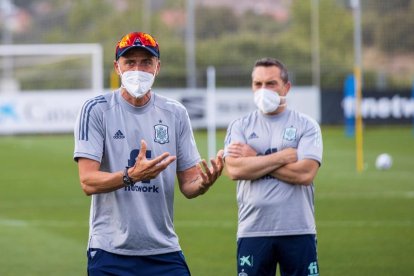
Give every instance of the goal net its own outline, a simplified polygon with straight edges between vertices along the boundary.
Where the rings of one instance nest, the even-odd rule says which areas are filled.
[[[99,44],[28,44],[26,45],[0,45],[0,57],[1,61],[0,76],[0,93],[20,92],[29,91],[64,90],[87,90],[98,91],[103,89],[103,78],[102,49]]]

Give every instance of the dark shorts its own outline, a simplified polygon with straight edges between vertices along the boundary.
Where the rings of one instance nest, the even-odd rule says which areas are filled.
[[[100,249],[89,249],[87,253],[88,261],[88,276],[107,276],[111,275],[115,276],[134,276],[138,275],[143,276],[152,276],[156,275],[163,276],[191,276],[190,272],[185,260],[183,253],[180,251],[164,254],[144,256],[130,256],[114,254]]]
[[[319,276],[319,269],[317,260],[316,239],[316,235],[297,235],[295,236],[281,236],[263,237],[241,238],[237,240],[237,266],[238,276],[275,276],[277,267],[279,264],[281,276]]]

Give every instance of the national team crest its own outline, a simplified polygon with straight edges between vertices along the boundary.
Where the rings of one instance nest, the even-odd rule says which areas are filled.
[[[297,129],[292,127],[288,127],[290,128],[286,128],[284,134],[283,139],[289,141],[295,141],[296,139],[296,135]]]
[[[161,144],[169,143],[168,126],[160,124],[158,124],[154,126],[155,133],[155,137],[154,141]]]

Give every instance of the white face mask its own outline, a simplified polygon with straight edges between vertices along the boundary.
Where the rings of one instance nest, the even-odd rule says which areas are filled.
[[[280,96],[277,92],[263,88],[260,89],[254,92],[254,101],[259,110],[263,112],[265,114],[270,113],[276,111],[278,107],[287,105],[285,104],[287,103],[281,104],[280,105],[281,99],[285,99],[285,96]]]
[[[142,71],[126,71],[122,73],[121,72],[121,77],[122,87],[123,87],[134,97],[138,99],[139,98],[143,97],[151,88],[154,82],[155,76],[153,74]]]

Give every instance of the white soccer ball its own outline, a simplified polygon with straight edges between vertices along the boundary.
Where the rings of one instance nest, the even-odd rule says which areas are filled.
[[[389,154],[385,153],[383,153],[377,156],[379,157],[376,158],[376,162],[375,164],[377,169],[380,170],[386,170],[391,168],[393,162],[392,158]]]

